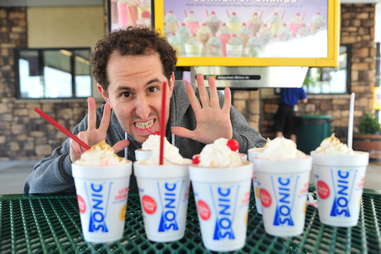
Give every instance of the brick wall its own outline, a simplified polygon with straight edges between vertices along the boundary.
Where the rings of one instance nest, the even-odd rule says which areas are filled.
[[[255,90],[253,91],[234,91],[233,94],[233,103],[237,110],[243,114],[250,125],[252,127],[258,130],[259,123],[260,119],[260,101],[259,90]]]
[[[351,82],[350,90],[356,93],[355,114],[355,125],[358,123],[359,119],[364,112],[371,110],[372,100],[372,88],[375,83],[375,59],[376,51],[374,39],[375,29],[375,4],[341,4],[341,44],[351,44],[352,49]],[[274,123],[273,118],[278,106],[279,96],[275,95],[273,89],[260,89],[254,97],[247,91],[234,92],[235,103],[247,119],[251,119],[255,114],[255,119],[260,116],[259,123],[261,134],[266,137],[273,137],[274,133],[272,129]],[[308,104],[303,105],[299,105],[299,114],[320,114],[332,116],[332,125],[335,132],[339,137],[344,139],[346,137],[348,121],[350,94],[343,95],[317,95],[309,96]],[[257,127],[256,121],[252,121],[253,126]],[[258,112],[258,106],[261,110]]]
[[[20,100],[16,99],[16,89],[15,62],[13,50],[19,47],[27,47],[27,23],[26,8],[0,8],[0,160],[12,160],[17,159],[21,160],[34,159],[39,159],[51,152],[51,150],[59,145],[65,137],[52,126],[38,116],[33,109],[39,107],[67,128],[73,127],[84,115],[86,108],[86,102],[82,100],[53,100],[49,101],[35,100]]]

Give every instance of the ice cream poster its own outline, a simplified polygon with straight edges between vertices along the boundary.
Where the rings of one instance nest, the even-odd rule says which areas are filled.
[[[328,10],[330,0],[184,0],[182,1],[163,1],[163,32],[180,57],[223,57],[246,58],[328,58],[329,15]]]
[[[151,0],[109,0],[110,8],[109,7],[110,13],[110,30],[112,31],[125,28],[129,26],[144,26],[151,27]]]

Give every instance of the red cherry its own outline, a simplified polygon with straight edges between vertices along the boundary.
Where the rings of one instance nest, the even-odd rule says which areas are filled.
[[[160,131],[157,131],[153,133],[156,135],[160,135]]]
[[[192,158],[192,164],[198,165],[200,162],[200,155],[194,155]]]
[[[227,142],[227,145],[232,151],[237,152],[239,149],[239,144],[237,140],[233,139],[229,139]]]

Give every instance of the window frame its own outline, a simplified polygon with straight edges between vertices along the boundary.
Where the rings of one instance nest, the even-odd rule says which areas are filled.
[[[75,67],[76,69],[75,60],[75,56],[74,52],[78,50],[89,50],[89,62],[91,55],[91,47],[54,47],[52,48],[14,48],[14,72],[16,76],[15,78],[16,84],[16,98],[23,100],[67,100],[87,98],[88,96],[76,96],[77,92],[76,82],[75,77]],[[37,52],[39,61],[38,60],[39,65],[38,68],[41,73],[43,73],[43,68],[45,67],[44,62],[43,53],[47,51],[59,51],[64,50],[72,52],[72,54],[70,57],[70,67],[71,83],[72,95],[69,97],[37,97],[39,98],[23,97],[21,96],[20,71],[19,64],[20,56],[20,52],[25,51],[30,51]],[[89,96],[93,95],[93,80],[92,76],[91,63],[89,66],[90,86],[91,92]],[[45,82],[44,87],[45,89]]]
[[[339,48],[343,46],[346,47],[346,53],[347,57],[346,64],[346,83],[345,88],[346,86],[346,91],[341,93],[331,93],[333,92],[327,93],[312,93],[308,91],[307,87],[303,82],[303,87],[308,95],[316,96],[323,95],[343,95],[350,94],[351,92],[351,80],[352,74],[351,76],[352,54],[352,45],[350,44],[340,44]],[[309,67],[306,75],[306,79],[307,77],[311,68],[319,68],[317,69],[327,68],[331,69],[336,67]],[[340,53],[338,55],[340,58]]]

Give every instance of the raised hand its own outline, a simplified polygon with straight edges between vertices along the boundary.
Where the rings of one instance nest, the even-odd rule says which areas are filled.
[[[90,146],[93,146],[101,141],[106,139],[107,129],[108,129],[111,117],[111,107],[109,103],[106,103],[104,107],[102,118],[100,123],[99,128],[96,128],[96,103],[94,97],[88,97],[88,111],[87,124],[88,126],[86,131],[79,132],[77,136],[86,143]],[[72,140],[70,140],[70,158],[72,162],[76,161],[85,150],[85,149]],[[123,140],[116,143],[113,147],[114,151],[118,152],[129,145],[129,140]]]
[[[231,102],[231,93],[229,88],[225,88],[224,99],[224,103],[221,109],[214,77],[208,77],[209,89],[209,95],[205,87],[203,75],[197,75],[196,79],[199,91],[200,101],[196,96],[190,83],[186,83],[186,92],[196,118],[196,129],[191,130],[181,127],[172,127],[172,131],[175,135],[192,139],[206,144],[211,143],[216,139],[221,137],[229,139],[232,138],[233,132],[230,116]]]

